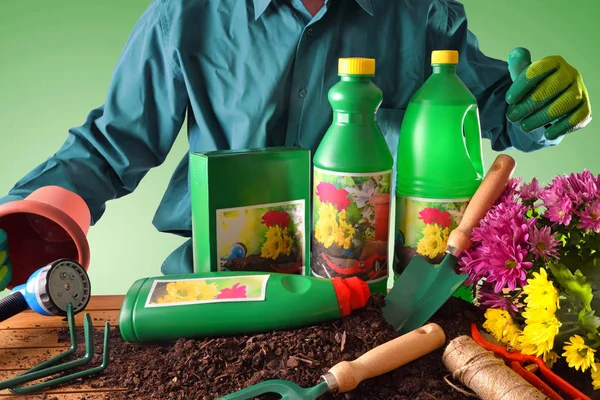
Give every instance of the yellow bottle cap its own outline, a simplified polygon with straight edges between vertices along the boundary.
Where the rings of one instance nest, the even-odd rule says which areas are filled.
[[[338,64],[338,73],[341,75],[375,75],[375,59],[369,58],[340,58]]]
[[[458,64],[459,58],[458,51],[452,50],[438,50],[432,52],[432,56],[431,61],[432,64]]]

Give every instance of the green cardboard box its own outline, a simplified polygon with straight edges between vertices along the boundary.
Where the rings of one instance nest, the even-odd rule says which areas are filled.
[[[190,154],[191,198],[194,265],[195,272],[216,271],[257,271],[310,274],[309,260],[310,216],[310,150],[295,148],[274,147],[268,148],[241,150],[229,150]]]

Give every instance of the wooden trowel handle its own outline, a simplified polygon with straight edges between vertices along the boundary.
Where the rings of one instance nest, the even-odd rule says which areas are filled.
[[[449,253],[456,255],[457,251],[463,251],[468,250],[471,246],[471,236],[472,230],[476,227],[500,196],[506,187],[515,169],[516,161],[511,157],[505,154],[499,154],[491,166],[477,190],[469,202],[459,225],[450,233],[447,244]]]
[[[439,348],[444,344],[446,339],[445,334],[440,326],[434,323],[430,323],[378,346],[352,361],[343,361],[333,366],[324,377],[328,384],[330,390],[342,393],[355,389],[361,381],[384,374],[414,360]]]

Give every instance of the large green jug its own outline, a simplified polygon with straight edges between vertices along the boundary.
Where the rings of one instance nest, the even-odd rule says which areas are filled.
[[[395,279],[399,276],[414,257],[418,254],[436,265],[443,259],[448,235],[459,223],[468,202],[477,189],[484,175],[479,114],[476,99],[457,74],[458,51],[433,51],[432,56],[432,74],[411,98],[401,127],[398,145],[396,169],[396,214],[393,270]]]
[[[389,246],[393,157],[385,140],[375,121],[375,114],[383,99],[382,91],[371,81],[375,71],[375,60],[364,58],[344,58],[339,60],[340,81],[329,90],[328,97],[333,110],[333,121],[315,152],[313,159],[314,170],[313,181],[313,224],[311,270],[313,275],[325,278],[338,277],[346,278],[356,276],[367,282],[373,293],[386,293],[389,272],[388,250]]]

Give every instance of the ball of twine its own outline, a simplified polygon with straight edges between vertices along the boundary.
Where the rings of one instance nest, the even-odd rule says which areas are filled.
[[[451,373],[454,378],[459,380],[484,400],[542,400],[549,398],[507,366],[502,359],[496,357],[494,353],[485,349],[468,336],[460,336],[451,341],[447,346],[442,357],[442,362]]]

